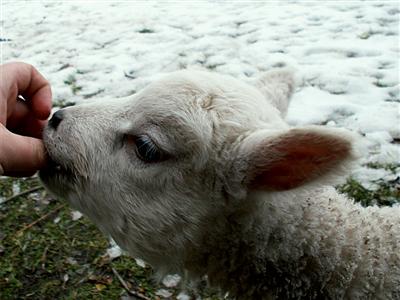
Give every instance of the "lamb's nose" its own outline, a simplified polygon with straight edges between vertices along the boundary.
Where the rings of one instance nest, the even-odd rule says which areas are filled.
[[[59,125],[63,119],[64,113],[62,110],[59,110],[55,112],[50,120],[49,119],[48,125],[54,129],[56,130]]]

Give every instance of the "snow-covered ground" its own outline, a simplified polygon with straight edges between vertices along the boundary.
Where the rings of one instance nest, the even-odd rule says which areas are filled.
[[[363,163],[398,164],[400,159],[399,15],[400,11],[398,1],[309,1],[241,2],[210,1],[157,3],[152,1],[46,1],[2,0],[0,41],[2,62],[21,60],[35,65],[49,80],[53,86],[54,100],[57,105],[97,98],[104,100],[132,95],[160,74],[189,66],[200,65],[216,72],[227,73],[245,80],[257,77],[262,71],[286,65],[296,69],[299,80],[299,86],[293,98],[287,119],[292,125],[319,124],[349,128],[365,135],[366,147]],[[383,169],[373,169],[364,167],[354,171],[354,176],[366,185],[379,179],[393,180],[400,172],[397,167],[397,175]]]

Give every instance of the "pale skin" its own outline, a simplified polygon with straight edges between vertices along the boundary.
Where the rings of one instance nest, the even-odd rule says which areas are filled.
[[[45,149],[41,139],[42,131],[50,114],[52,105],[52,97],[50,84],[34,67],[28,64],[18,62],[0,65],[0,175],[13,176],[17,177],[30,176],[45,165],[46,159]],[[22,96],[25,100],[18,99],[18,96]]]

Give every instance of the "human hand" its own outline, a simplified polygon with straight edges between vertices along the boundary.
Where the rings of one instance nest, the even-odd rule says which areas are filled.
[[[50,85],[46,79],[31,65],[23,63],[9,63],[0,66],[0,175],[15,176],[31,176],[45,164],[45,150],[41,137],[43,128],[51,111],[51,90]],[[26,101],[17,98],[20,94]]]

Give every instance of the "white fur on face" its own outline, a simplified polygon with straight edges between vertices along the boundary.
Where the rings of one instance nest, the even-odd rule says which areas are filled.
[[[55,165],[41,172],[42,179],[50,190],[68,200],[73,206],[86,214],[104,231],[112,235],[119,244],[154,265],[159,264],[159,253],[152,254],[156,248],[168,256],[168,252],[176,253],[175,247],[184,249],[200,234],[204,223],[225,210],[227,194],[224,186],[232,175],[228,172],[232,157],[241,140],[257,128],[286,129],[287,125],[283,122],[277,109],[271,105],[257,89],[228,77],[197,71],[181,71],[153,84],[132,98],[104,103],[92,103],[65,109],[65,118],[56,130],[49,127],[45,131],[44,140],[49,154]],[[169,158],[158,163],[145,163],[135,154],[135,145],[126,142],[126,136],[148,135]]]

